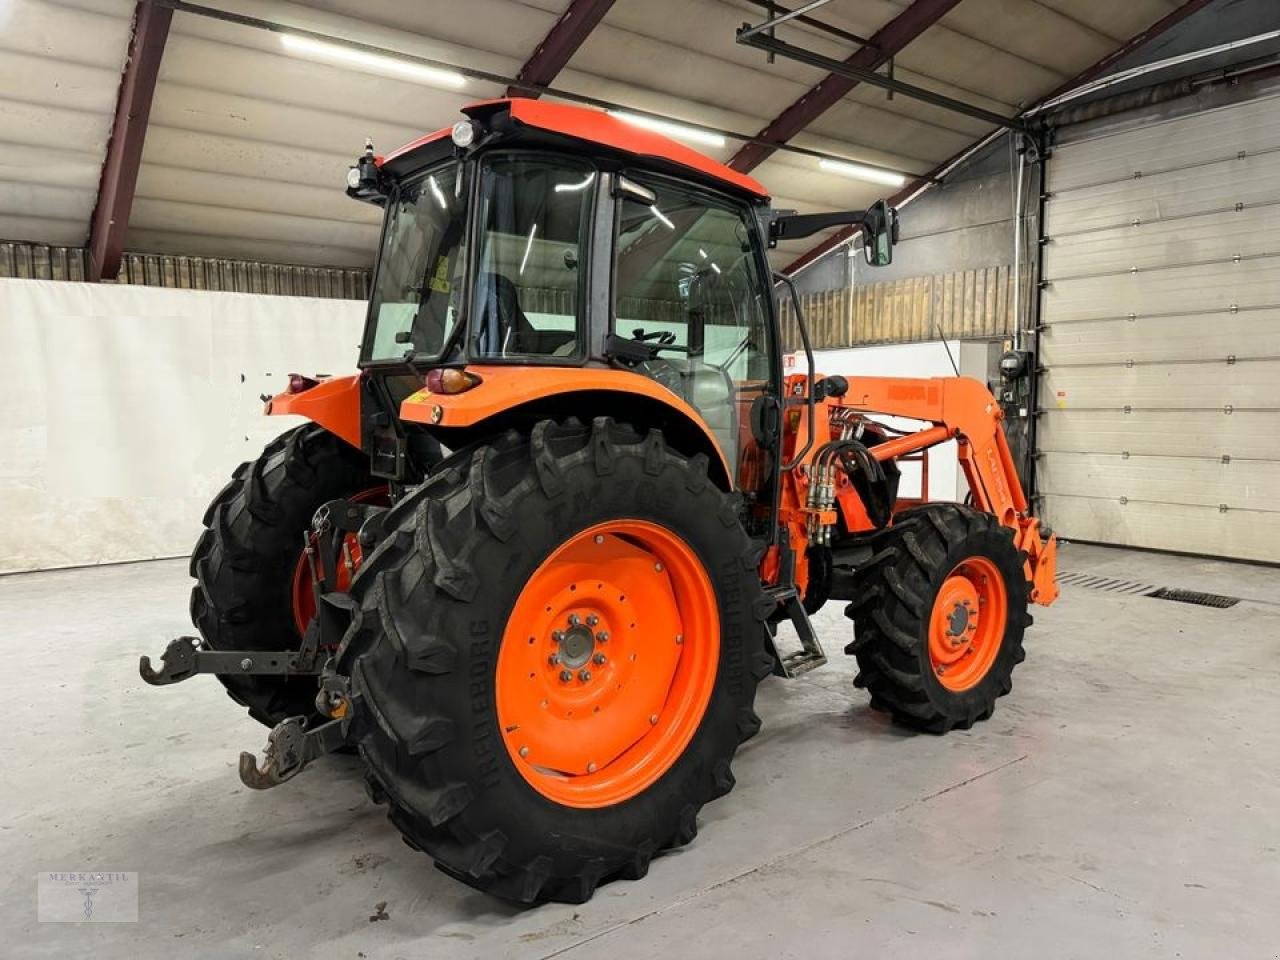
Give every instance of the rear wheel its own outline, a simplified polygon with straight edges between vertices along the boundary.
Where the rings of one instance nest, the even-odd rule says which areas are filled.
[[[197,582],[191,594],[190,613],[206,644],[216,650],[296,650],[314,610],[309,571],[303,555],[303,540],[316,510],[329,500],[357,495],[370,502],[386,502],[386,486],[369,474],[367,457],[318,425],[306,424],[283,434],[266,447],[259,459],[239,466],[230,481],[209,506],[204,518],[205,530],[192,553],[190,571]],[[266,726],[291,716],[313,716],[317,683],[313,677],[274,678],[219,675],[230,696]]]
[[[646,436],[601,418],[592,425],[540,423],[528,438],[513,434],[458,457],[392,510],[386,539],[367,560],[351,587],[359,607],[340,653],[339,668],[351,674],[353,732],[368,766],[375,796],[389,803],[390,817],[410,845],[428,852],[445,872],[481,890],[521,902],[587,900],[601,881],[643,876],[653,854],[693,839],[699,807],[733,788],[730,761],[739,743],[760,728],[752,707],[756,684],[772,666],[764,650],[763,601],[754,552],[739,522],[736,499],[708,480],[706,457],[686,458],[668,447],[657,430]]]
[[[905,725],[937,733],[969,726],[992,715],[996,699],[1010,691],[1012,670],[1024,659],[1023,634],[1032,621],[1026,610],[1028,593],[1021,552],[1014,546],[1012,532],[987,514],[954,504],[931,504],[902,512],[891,527],[876,536],[874,559],[858,571],[860,594],[845,612],[854,622],[855,638],[845,651],[856,655],[860,671],[855,682],[870,691],[873,707],[887,711]]]

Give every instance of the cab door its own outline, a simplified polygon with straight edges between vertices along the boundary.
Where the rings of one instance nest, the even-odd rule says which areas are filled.
[[[748,519],[763,532],[772,521],[777,451],[763,448],[752,426],[752,410],[777,398],[779,373],[771,295],[757,224],[750,208],[727,197],[657,176],[628,172],[626,178],[652,194],[652,202],[640,191],[619,191],[615,237],[613,332],[616,337],[648,344],[652,358],[635,364],[635,369],[668,387],[697,410],[735,469],[734,484],[748,500]]]

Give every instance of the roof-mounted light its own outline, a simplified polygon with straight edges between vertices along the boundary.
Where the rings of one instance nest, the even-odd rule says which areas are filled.
[[[461,120],[454,124],[451,130],[451,139],[456,146],[464,149],[472,145],[476,139],[476,130],[474,124],[469,120]]]

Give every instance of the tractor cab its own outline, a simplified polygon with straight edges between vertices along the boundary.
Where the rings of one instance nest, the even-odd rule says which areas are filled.
[[[350,171],[348,195],[382,205],[387,211],[359,362],[383,395],[384,424],[366,431],[376,463],[413,464],[399,449],[411,445],[415,419],[445,441],[465,442],[468,424],[451,422],[449,404],[435,400],[473,390],[492,391],[498,381],[544,382],[555,394],[530,398],[525,419],[572,414],[583,398],[569,395],[578,382],[613,415],[646,396],[668,404],[674,397],[688,422],[665,410],[659,418],[675,440],[723,465],[726,483],[767,505],[776,463],[778,430],[761,429],[779,411],[782,381],[773,281],[765,252],[777,239],[803,235],[812,218],[775,215],[757,181],[664,138],[601,112],[528,100],[502,100],[468,108],[466,119],[383,158],[368,152]],[[806,232],[864,215],[832,214]],[[502,414],[511,421],[521,417],[508,401]]]

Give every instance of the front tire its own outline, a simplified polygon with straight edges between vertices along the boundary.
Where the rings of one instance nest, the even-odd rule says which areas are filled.
[[[934,733],[943,733],[955,727],[965,729],[991,716],[997,699],[1012,690],[1012,670],[1025,659],[1023,634],[1032,621],[1027,611],[1028,587],[1023,568],[1025,557],[1014,545],[1012,529],[1001,526],[993,516],[961,505],[938,503],[903,511],[889,528],[875,535],[873,560],[858,571],[859,596],[845,611],[854,622],[855,639],[845,650],[856,656],[860,672],[854,683],[869,690],[872,707],[887,712],[904,725]]]
[[[737,500],[709,481],[705,456],[686,458],[667,446],[658,430],[645,435],[600,418],[590,426],[541,422],[527,438],[513,433],[458,456],[391,511],[388,537],[365,562],[351,588],[359,607],[339,654],[339,668],[352,678],[352,731],[369,771],[372,789],[409,845],[429,853],[443,871],[480,890],[523,903],[587,900],[601,881],[643,877],[653,854],[693,840],[699,807],[733,788],[730,759],[761,723],[752,709],[756,685],[772,666],[764,647],[764,603],[754,552],[738,518]]]

